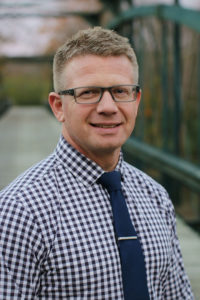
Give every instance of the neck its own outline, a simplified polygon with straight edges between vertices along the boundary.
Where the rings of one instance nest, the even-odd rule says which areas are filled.
[[[106,152],[106,151],[102,153],[102,151],[98,153],[93,153],[85,151],[81,149],[77,149],[77,150],[88,158],[93,161],[100,166],[103,170],[107,172],[112,171],[114,170],[119,160],[120,153],[120,149],[116,149],[112,151],[110,150]]]
[[[109,155],[105,155],[105,153],[102,158],[100,157],[96,157],[93,159],[92,160],[96,162],[103,170],[107,172],[112,171],[114,170],[119,160],[119,153],[113,153]],[[89,157],[90,159],[92,158],[90,157]]]
[[[98,151],[93,152],[86,149],[86,150],[81,147],[78,147],[76,144],[72,143],[65,137],[65,138],[69,144],[75,148],[75,149],[88,158],[93,161],[98,165],[105,171],[107,172],[112,171],[114,170],[119,160],[120,152],[120,148],[114,149],[110,149],[106,151],[106,150],[102,152],[102,150],[98,152]]]

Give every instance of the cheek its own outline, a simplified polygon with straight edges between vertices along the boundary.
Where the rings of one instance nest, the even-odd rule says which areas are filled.
[[[86,121],[87,116],[86,111],[84,108],[78,106],[79,104],[74,103],[70,103],[70,105],[66,105],[64,109],[64,113],[66,126],[72,130],[76,130],[78,128],[82,128],[82,127]]]
[[[63,112],[65,120],[65,122],[71,122],[72,116],[74,116],[74,111],[73,113],[74,108],[73,104],[68,101],[64,101],[66,102],[63,104]]]
[[[136,110],[132,108],[132,109],[127,110],[126,113],[126,118],[128,126],[127,129],[129,132],[129,134],[133,131],[135,124],[137,113],[137,111]]]
[[[127,107],[125,111],[124,109],[124,115],[127,121],[127,122],[131,124],[135,122],[135,120],[137,113],[135,107],[131,106],[132,107]]]

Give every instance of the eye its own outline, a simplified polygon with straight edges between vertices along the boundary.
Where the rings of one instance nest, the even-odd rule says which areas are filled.
[[[81,88],[76,90],[77,94],[78,99],[79,98],[83,98],[86,99],[95,97],[95,96],[100,94],[100,90],[97,88],[90,87],[88,88]]]
[[[130,95],[131,91],[131,89],[127,87],[126,87],[118,86],[120,87],[115,87],[112,89],[112,93],[116,96],[120,97],[120,96],[122,97],[128,95]]]

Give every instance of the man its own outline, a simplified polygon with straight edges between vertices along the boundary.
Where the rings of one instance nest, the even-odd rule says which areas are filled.
[[[79,32],[64,44],[57,52],[54,59],[54,92],[49,93],[49,103],[58,121],[62,123],[62,135],[55,151],[52,155],[26,172],[1,192],[1,299],[124,299],[189,299],[193,299],[189,282],[185,273],[175,229],[175,219],[173,206],[165,190],[152,179],[123,160],[121,147],[130,135],[134,127],[141,95],[138,85],[138,67],[134,52],[127,40],[112,31],[97,27]],[[121,184],[131,222],[136,231],[136,236],[129,238],[137,240],[143,259],[144,273],[144,285],[141,289],[148,289],[145,298],[138,295],[126,296],[125,291],[126,281],[122,264],[121,246],[117,242],[114,216],[108,192],[100,180],[101,176],[114,170],[120,172],[122,180]],[[132,287],[138,284],[132,281]],[[135,273],[141,272],[138,267]]]

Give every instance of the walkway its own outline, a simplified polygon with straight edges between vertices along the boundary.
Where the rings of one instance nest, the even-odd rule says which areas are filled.
[[[5,114],[0,120],[0,190],[19,174],[35,163],[44,158],[54,150],[60,135],[60,125],[45,109],[38,107],[14,107]],[[200,300],[200,237],[179,219],[177,219],[177,227],[183,255],[185,266],[191,282],[193,290],[197,300]]]
[[[54,150],[60,135],[60,125],[48,111],[39,107],[33,107],[15,107],[9,110],[0,120],[0,190],[18,175],[32,165],[44,158]]]

